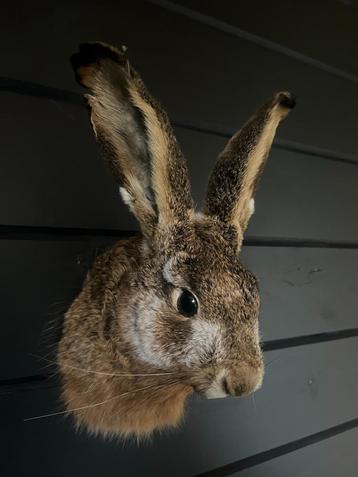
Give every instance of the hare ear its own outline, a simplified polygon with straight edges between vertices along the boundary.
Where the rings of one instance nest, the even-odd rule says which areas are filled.
[[[254,195],[256,186],[272,144],[277,127],[280,122],[295,105],[295,101],[289,92],[281,92],[274,95],[272,99],[263,105],[258,111],[230,140],[218,158],[210,178],[205,206],[205,211],[208,215],[215,216],[224,222],[235,226],[241,239],[254,209]]]
[[[158,225],[166,226],[178,220],[183,220],[193,206],[186,163],[178,145],[166,114],[148,92],[140,77],[128,62],[123,46],[121,50],[100,42],[80,44],[80,50],[70,58],[79,83],[91,91],[86,95],[90,109],[92,125],[97,138],[103,147],[106,159],[111,169],[121,186],[122,197],[139,221],[143,232],[148,238],[153,235]]]

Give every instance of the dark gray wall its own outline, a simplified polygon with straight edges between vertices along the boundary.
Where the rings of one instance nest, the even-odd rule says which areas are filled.
[[[358,43],[358,7],[356,2],[228,1],[68,1],[58,2],[14,2],[1,9],[0,139],[1,162],[0,213],[0,263],[2,318],[0,341],[0,366],[1,444],[0,476],[142,476],[241,475],[245,477],[356,476],[358,472],[357,442],[358,412],[358,296],[357,292],[358,248],[357,204],[358,200],[358,69],[356,59]],[[138,227],[119,198],[117,188],[103,166],[67,59],[80,42],[93,39],[128,45],[133,63],[169,112],[190,167],[195,200],[200,205],[215,157],[235,129],[273,92],[285,88],[297,94],[298,106],[281,128],[257,196],[256,213],[250,225],[242,259],[259,276],[262,294],[261,326],[268,372],[263,387],[254,397],[208,401],[191,399],[184,424],[177,430],[157,435],[143,444],[104,441],[75,431],[71,419],[60,416],[29,421],[23,419],[60,410],[58,383],[51,366],[37,356],[53,356],[52,347],[60,331],[62,314],[80,289],[85,272],[102,248],[129,234]]]

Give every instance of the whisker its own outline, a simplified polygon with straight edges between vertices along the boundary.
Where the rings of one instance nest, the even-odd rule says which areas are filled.
[[[166,384],[161,385],[151,385],[144,387],[140,388],[117,395],[106,400],[101,402],[76,408],[56,412],[27,418],[24,419],[24,422],[36,420],[44,418],[52,417],[60,415],[68,414],[72,412],[89,409],[103,405],[114,400],[133,393],[149,389],[149,388],[166,386]]]
[[[178,380],[159,385],[152,385],[147,387],[146,389],[151,389],[151,391],[155,392],[164,387],[168,388],[168,387],[180,384],[180,381]],[[119,412],[114,412],[108,417],[113,417],[117,415],[118,413]],[[133,407],[136,405],[134,404],[132,407]]]
[[[100,371],[88,370],[78,367],[71,365],[65,364],[61,364],[67,368],[74,369],[86,373],[108,376],[125,377],[134,377],[157,376],[164,376],[177,374],[172,372],[158,373],[138,373],[134,374],[130,373],[114,373],[104,372]],[[31,356],[41,359],[53,365],[59,365],[54,361],[50,360],[42,356],[30,353]]]
[[[252,395],[251,393],[252,401],[255,413],[257,414],[257,412],[258,412],[255,398],[254,393]]]
[[[270,362],[265,363],[265,367],[269,366],[270,365],[274,362],[280,359],[282,357],[280,356],[276,356],[276,357],[269,361]]]

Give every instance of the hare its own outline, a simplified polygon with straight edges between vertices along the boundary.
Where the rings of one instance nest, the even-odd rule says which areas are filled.
[[[254,193],[278,125],[294,105],[294,98],[287,92],[277,93],[234,135],[218,158],[210,179],[203,213],[195,211],[191,196],[187,167],[166,114],[148,92],[141,78],[129,63],[124,49],[96,42],[83,44],[71,60],[78,82],[89,90],[87,97],[94,134],[102,147],[106,161],[118,181],[122,197],[139,222],[142,235],[121,241],[97,258],[86,278],[82,290],[65,315],[62,337],[58,349],[58,362],[63,384],[63,396],[67,411],[74,414],[76,422],[94,433],[140,437],[180,423],[188,396],[194,391],[207,398],[246,395],[261,386],[264,370],[258,327],[259,297],[257,279],[238,261],[243,235],[254,209]]]

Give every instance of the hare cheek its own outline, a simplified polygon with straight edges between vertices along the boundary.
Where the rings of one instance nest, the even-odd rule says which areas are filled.
[[[183,364],[189,367],[202,364],[206,364],[209,357],[211,361],[220,362],[224,357],[224,349],[222,337],[222,330],[218,324],[199,319],[195,319],[192,323],[192,334],[185,346],[182,354]]]
[[[158,341],[158,312],[161,306],[161,302],[157,297],[153,296],[143,302],[134,309],[130,315],[130,321],[127,333],[127,337],[132,345],[134,352],[139,359],[151,365],[162,368],[170,367],[172,361],[171,357],[164,353]]]

